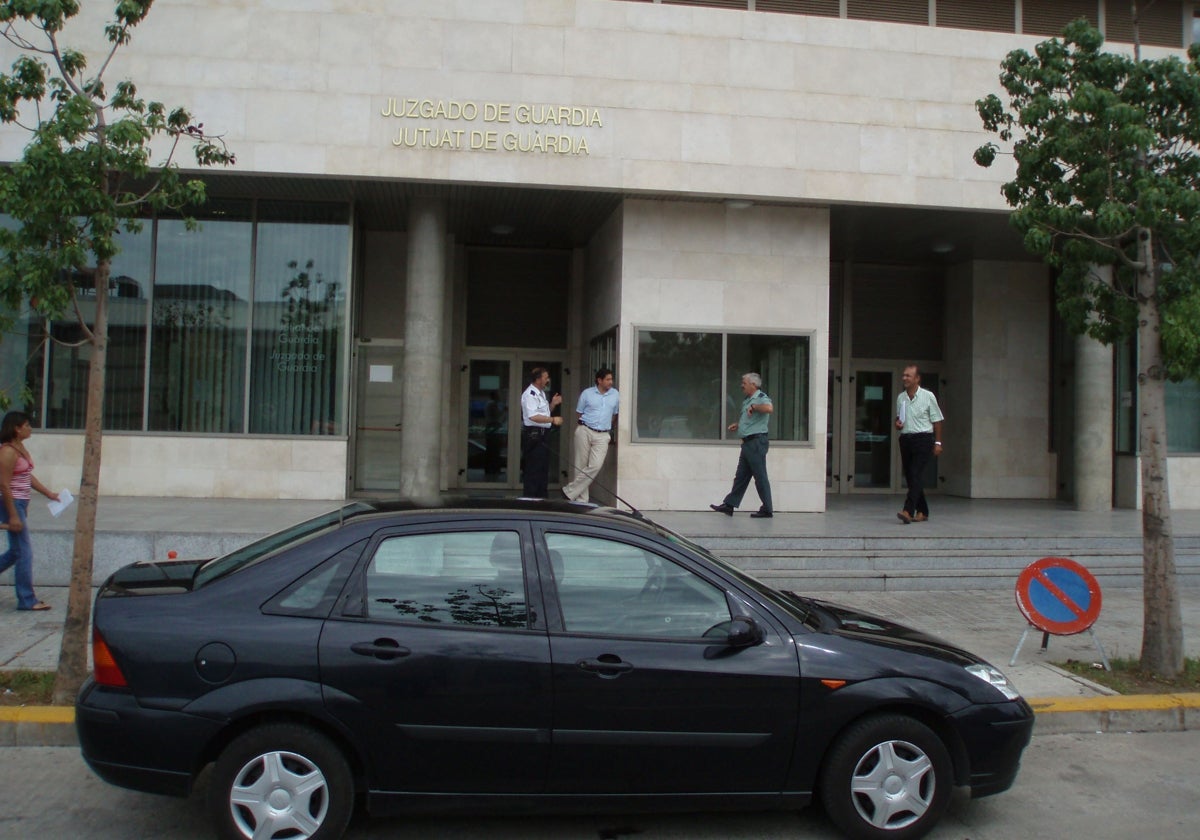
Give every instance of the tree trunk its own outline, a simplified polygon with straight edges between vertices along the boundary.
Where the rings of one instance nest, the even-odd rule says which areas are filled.
[[[1184,663],[1181,607],[1178,592],[1169,496],[1164,372],[1162,358],[1159,307],[1154,293],[1156,280],[1152,261],[1142,260],[1150,269],[1139,280],[1139,387],[1140,467],[1142,498],[1144,620],[1141,666],[1159,677],[1173,678],[1182,672]]]
[[[71,705],[88,675],[89,634],[93,593],[94,542],[100,472],[108,324],[107,306],[111,261],[105,261],[97,266],[94,285],[96,302],[86,404],[84,449],[81,479],[77,500],[78,504],[67,609],[52,700],[55,705]]]

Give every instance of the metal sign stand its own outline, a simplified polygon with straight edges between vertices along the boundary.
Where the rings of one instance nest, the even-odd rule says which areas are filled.
[[[1046,557],[1029,564],[1020,574],[1016,586],[1016,599],[1018,607],[1028,623],[1008,665],[1014,666],[1031,629],[1035,628],[1044,632],[1039,654],[1046,652],[1050,635],[1074,635],[1086,630],[1091,636],[1106,671],[1112,670],[1105,652],[1092,628],[1101,611],[1102,599],[1100,587],[1094,576],[1082,565],[1068,558]]]
[[[1087,631],[1091,637],[1099,653],[1104,669],[1111,672],[1112,668],[1102,646],[1093,629],[1089,627]],[[1022,634],[1009,663],[1010,667],[1016,665],[1017,659],[1031,629],[1035,629],[1034,624],[1028,624]],[[1038,655],[1045,655],[1051,633],[1043,630],[1042,642],[1038,651]]]

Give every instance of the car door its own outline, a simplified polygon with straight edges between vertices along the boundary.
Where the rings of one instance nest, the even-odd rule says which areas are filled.
[[[550,668],[548,639],[540,611],[536,567],[522,560],[532,556],[529,527],[522,522],[493,522],[444,524],[392,530],[374,538],[349,585],[340,612],[326,622],[320,642],[320,663],[326,706],[352,733],[369,757],[372,792],[534,793],[543,789],[549,760]]]
[[[652,542],[581,529],[544,530],[543,578],[547,591],[555,702],[549,791],[566,794],[750,792],[776,792],[782,788],[794,747],[799,694],[798,664],[794,646],[762,613],[730,593],[717,576],[704,574],[701,566]],[[741,649],[728,646],[726,630],[732,616],[750,614],[766,633],[763,643]]]

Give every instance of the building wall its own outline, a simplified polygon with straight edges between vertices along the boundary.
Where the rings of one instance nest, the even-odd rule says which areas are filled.
[[[1014,46],[1033,47],[1036,37],[854,20],[602,0],[472,2],[357,0],[350,12],[341,0],[313,0],[295,4],[161,0],[114,62],[112,77],[133,77],[144,96],[187,106],[238,154],[234,171],[579,187],[951,207],[1004,209],[997,185],[1006,174],[1003,165],[984,171],[970,157],[983,138],[973,102],[998,87],[998,61]],[[390,104],[411,99],[474,106],[476,119],[383,116]],[[591,125],[554,126],[519,123],[518,108],[546,105],[580,108]],[[108,4],[92,3],[64,36],[68,43],[96,46]],[[509,132],[527,140],[536,132],[568,137],[568,152],[504,151]],[[452,132],[450,144],[412,148],[394,142],[420,129]],[[0,131],[0,159],[19,156],[23,133]],[[470,149],[476,131],[482,144],[488,131],[496,131],[496,150]]]
[[[346,440],[326,437],[281,439],[234,437],[212,439],[197,436],[108,434],[104,435],[100,491],[101,495],[206,498],[262,499],[344,499],[347,446]],[[37,475],[44,484],[55,489],[66,487],[74,492],[79,485],[83,450],[83,433],[38,433],[30,440],[29,447],[37,465]]]
[[[621,352],[625,371],[635,362],[637,328],[703,328],[812,334],[811,444],[773,444],[767,461],[775,507],[779,511],[823,511],[826,408],[825,373],[828,367],[829,233],[828,213],[825,209],[761,207],[734,209],[720,203],[693,203],[634,200],[626,201],[623,236]],[[739,450],[736,443],[676,443],[634,442],[630,439],[631,417],[623,408],[619,493],[645,509],[701,510],[724,497],[734,476]]]
[[[979,261],[971,265],[971,303],[970,381],[971,385],[969,496],[979,498],[1055,498],[1055,459],[1050,451],[1050,336],[1049,281],[1045,267],[1035,264],[1014,264]]]

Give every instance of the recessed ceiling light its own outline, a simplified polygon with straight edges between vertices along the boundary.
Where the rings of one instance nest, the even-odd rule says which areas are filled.
[[[726,199],[725,204],[728,208],[739,210],[746,209],[754,205],[754,201],[747,199]]]
[[[504,236],[512,234],[516,229],[514,225],[510,224],[496,224],[491,227],[491,232],[497,235]]]
[[[931,249],[935,254],[947,254],[955,250],[954,244],[946,241],[939,241],[932,244]]]

